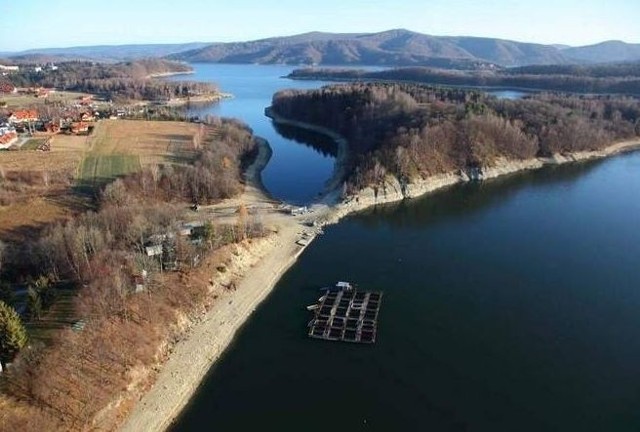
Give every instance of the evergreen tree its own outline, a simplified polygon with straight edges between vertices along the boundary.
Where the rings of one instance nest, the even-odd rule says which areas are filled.
[[[27,341],[27,333],[17,312],[11,307],[0,300],[0,362],[5,363],[11,361],[19,351],[20,349],[24,347]]]

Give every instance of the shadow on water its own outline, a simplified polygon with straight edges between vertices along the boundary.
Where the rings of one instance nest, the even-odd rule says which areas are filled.
[[[311,148],[325,157],[337,157],[338,149],[337,143],[332,139],[322,134],[301,128],[274,122],[273,123],[274,129],[283,137],[287,139]]]

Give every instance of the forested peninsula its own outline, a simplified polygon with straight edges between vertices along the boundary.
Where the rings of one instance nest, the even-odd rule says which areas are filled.
[[[577,65],[560,65],[528,66],[516,68],[503,68],[476,70],[451,70],[422,67],[397,68],[379,71],[371,71],[348,69],[307,68],[294,70],[288,77],[292,79],[350,81],[399,81],[451,86],[472,87],[496,87],[592,94],[627,94],[640,95],[640,63],[613,64],[585,66]]]
[[[440,174],[481,170],[505,160],[517,161],[585,151],[596,151],[621,141],[640,137],[640,103],[635,98],[603,96],[572,96],[560,94],[540,94],[517,100],[499,99],[481,91],[433,87],[404,83],[358,83],[328,86],[318,90],[305,91],[287,90],[273,95],[272,110],[278,116],[327,128],[344,136],[348,142],[348,154],[345,166],[345,184],[350,191],[382,186],[390,175],[405,184]]]
[[[159,59],[143,59],[139,60],[117,63],[101,63],[77,61],[64,62],[57,65],[55,69],[44,72],[31,68],[24,68],[22,72],[11,74],[7,78],[14,87],[41,87],[96,94],[110,100],[121,99],[159,101],[166,101],[171,99],[214,94],[218,93],[218,89],[210,83],[187,81],[171,81],[155,79],[153,77],[190,73],[194,70],[186,63]]]

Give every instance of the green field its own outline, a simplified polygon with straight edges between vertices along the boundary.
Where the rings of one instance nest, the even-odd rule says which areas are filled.
[[[105,120],[98,123],[92,134],[88,139],[88,148],[78,168],[77,175],[77,184],[83,192],[90,193],[121,176],[140,171],[143,166],[166,163],[177,163],[176,160],[190,160],[193,156],[193,138],[201,126],[189,123],[149,121]]]
[[[136,155],[110,154],[89,154],[83,159],[80,169],[79,181],[85,185],[99,186],[114,180],[118,177],[138,171],[141,169],[140,157]]]

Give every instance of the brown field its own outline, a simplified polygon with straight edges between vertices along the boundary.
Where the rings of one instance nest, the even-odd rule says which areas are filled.
[[[32,151],[0,151],[0,182],[4,183],[0,195],[0,210],[0,239],[14,241],[49,223],[70,217],[86,209],[90,202],[88,198],[78,195],[76,185],[96,187],[119,176],[138,170],[145,165],[159,163],[183,163],[191,159],[194,153],[193,138],[198,133],[200,125],[186,123],[112,120],[98,122],[91,136],[56,135],[53,139],[50,152]]]
[[[68,103],[72,102],[84,96],[90,96],[86,93],[60,91],[56,91],[49,94],[48,98],[38,98],[33,95],[19,94],[3,94],[0,98],[0,102],[6,102],[6,108],[10,109],[41,106],[47,103],[59,102]]]
[[[80,98],[86,96],[92,96],[88,93],[83,93],[60,91],[55,91],[45,98],[41,97],[36,97],[33,95],[13,93],[9,94],[3,93],[0,97],[0,102],[6,102],[7,106],[6,107],[10,109],[30,107],[35,107],[43,105],[46,103],[61,102],[65,104],[73,103],[75,101],[79,101]]]
[[[0,152],[0,168],[3,172],[14,171],[27,171],[68,172],[72,173],[76,171],[79,163],[82,159],[84,153],[88,147],[88,137],[84,136],[78,136],[56,135],[53,139],[50,152],[30,151],[6,151]]]
[[[190,158],[193,154],[193,137],[199,130],[200,125],[189,123],[152,121],[116,120],[108,120],[99,123],[92,135],[90,151],[95,154],[111,154],[134,155],[140,157],[142,165],[163,162],[171,162],[181,157]]]

